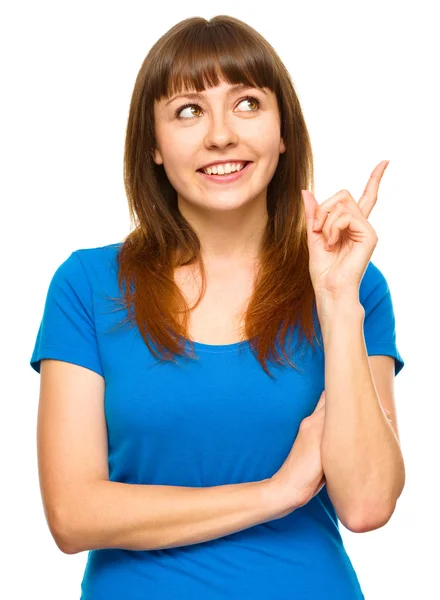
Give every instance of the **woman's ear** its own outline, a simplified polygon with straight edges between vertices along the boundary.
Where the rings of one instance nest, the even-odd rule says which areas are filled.
[[[159,165],[163,163],[162,157],[158,149],[156,148],[154,149],[153,149],[151,153],[153,158],[154,162]]]
[[[280,153],[284,153],[286,151],[286,147],[283,139],[282,137],[280,140]]]

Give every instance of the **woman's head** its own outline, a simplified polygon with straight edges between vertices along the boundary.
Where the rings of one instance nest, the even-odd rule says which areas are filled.
[[[158,40],[148,53],[137,76],[130,106],[124,156],[124,178],[131,218],[137,227],[127,238],[119,253],[120,281],[136,280],[137,292],[132,296],[127,285],[126,302],[133,298],[138,325],[149,323],[148,331],[174,353],[176,345],[166,330],[186,336],[186,315],[182,324],[174,318],[177,312],[188,313],[188,308],[173,280],[173,267],[197,263],[202,274],[202,299],[205,284],[200,240],[186,216],[201,209],[216,211],[241,210],[264,201],[267,218],[258,253],[260,268],[246,316],[246,340],[258,336],[264,354],[275,337],[281,320],[288,326],[293,317],[300,317],[309,332],[311,326],[313,290],[308,273],[308,252],[302,188],[314,191],[312,149],[302,111],[289,74],[272,46],[249,25],[233,17],[221,15],[208,20],[198,17],[189,18],[177,24]],[[232,185],[215,184],[205,179],[197,170],[207,163],[229,158],[252,161],[249,172]],[[196,98],[172,98],[185,93],[202,94]],[[141,289],[148,282],[148,297]]]
[[[186,216],[198,209],[215,213],[234,210],[233,219],[237,220],[240,209],[244,220],[251,211],[265,213],[267,187],[276,169],[280,154],[286,150],[280,134],[280,117],[275,93],[268,88],[261,88],[241,82],[233,85],[214,72],[220,83],[215,87],[209,87],[199,95],[193,85],[183,94],[173,95],[155,102],[155,128],[156,148],[154,152],[155,164],[162,165],[171,184],[177,192],[179,209]],[[228,183],[203,174],[202,167],[214,166],[216,171],[219,163],[230,165],[219,167],[229,173],[238,166],[240,175],[234,182]],[[209,56],[203,55],[196,61],[194,75],[196,80],[210,68]],[[241,169],[247,163],[247,168]]]
[[[149,211],[154,203],[162,215],[178,208],[178,195],[198,206],[220,210],[236,207],[268,191],[267,208],[270,217],[275,216],[274,195],[291,190],[293,184],[301,202],[300,191],[313,186],[311,148],[300,105],[289,74],[272,46],[257,32],[247,24],[233,17],[220,15],[209,20],[199,17],[189,18],[175,25],[155,43],[147,55],[137,76],[130,109],[126,143],[125,176],[130,198],[132,189],[141,188],[152,190],[142,198],[142,208],[133,197],[134,213]],[[217,185],[206,181],[196,169],[221,157],[254,160],[251,171],[234,185]],[[172,100],[174,96],[188,91],[205,95],[206,100],[184,98]],[[182,110],[177,118],[174,112],[189,101],[197,105]],[[251,95],[261,102],[259,109],[254,100],[237,101]],[[232,87],[241,84],[249,88],[235,91],[229,95]],[[156,192],[163,198],[154,198]]]

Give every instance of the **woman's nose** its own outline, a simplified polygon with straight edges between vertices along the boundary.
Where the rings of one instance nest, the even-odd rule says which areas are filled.
[[[208,129],[206,134],[205,143],[210,146],[214,145],[220,147],[226,146],[231,143],[236,143],[238,139],[238,135],[230,121],[230,116],[222,114],[211,117],[208,125]]]

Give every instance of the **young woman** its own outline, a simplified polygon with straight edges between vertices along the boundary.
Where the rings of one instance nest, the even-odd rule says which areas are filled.
[[[263,37],[245,23],[226,15],[210,19],[192,18],[180,22],[156,42],[144,60],[135,84],[127,127],[124,176],[133,230],[121,243],[75,251],[55,270],[30,364],[41,376],[38,428],[38,460],[43,503],[51,533],[63,553],[90,552],[82,584],[82,600],[195,599],[355,600],[365,597],[340,535],[339,521],[354,533],[382,527],[390,518],[404,486],[405,473],[396,421],[392,383],[404,364],[397,348],[392,300],[385,277],[370,260],[378,238],[368,221],[387,162],[378,163],[358,203],[345,189],[318,205],[314,196],[311,142],[292,81],[276,52]]]

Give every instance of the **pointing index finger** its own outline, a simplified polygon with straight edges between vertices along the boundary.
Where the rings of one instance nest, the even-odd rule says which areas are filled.
[[[367,219],[376,203],[377,199],[380,182],[384,172],[390,161],[386,160],[380,163],[376,166],[371,174],[363,193],[357,204]]]

